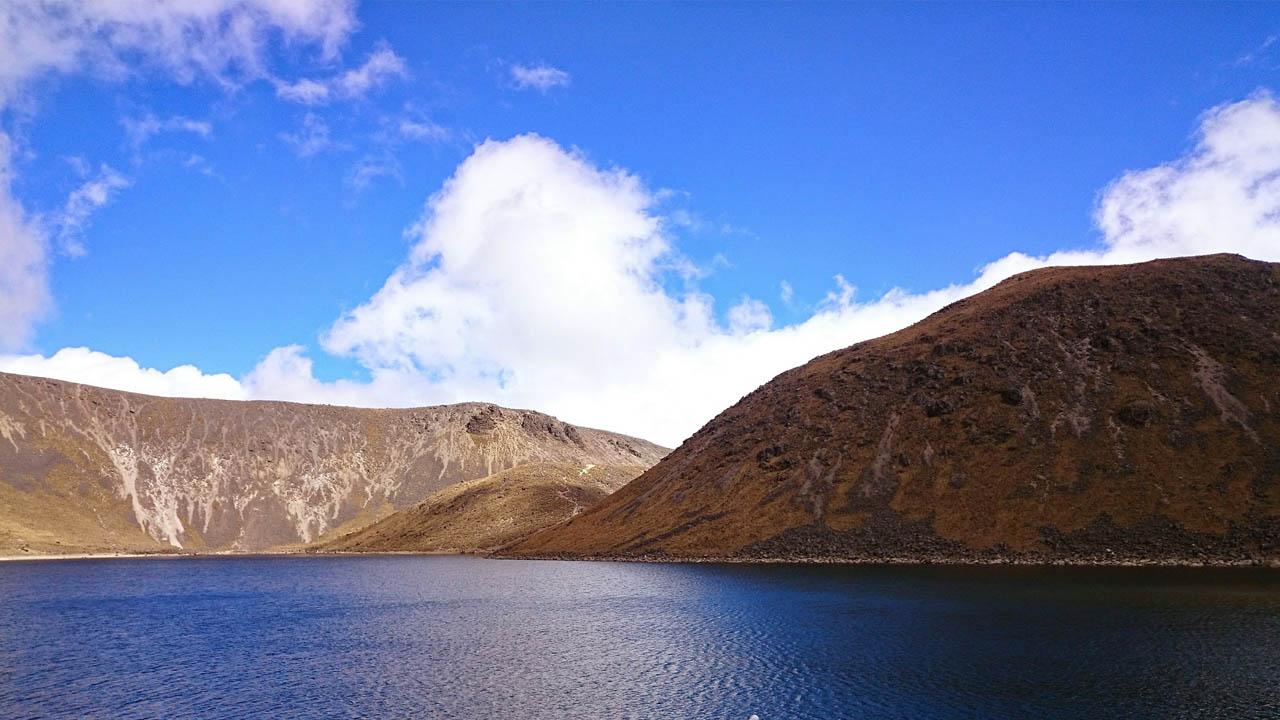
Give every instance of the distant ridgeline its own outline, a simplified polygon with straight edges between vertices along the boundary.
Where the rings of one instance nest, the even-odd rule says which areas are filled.
[[[479,478],[528,463],[557,463],[570,467],[631,468],[628,480],[661,458],[667,450],[639,439],[573,426],[539,413],[476,403],[412,409],[359,409],[274,402],[250,402],[152,397],[39,378],[0,373],[0,554],[190,550],[201,551],[249,551],[298,545],[356,530],[455,483]]]

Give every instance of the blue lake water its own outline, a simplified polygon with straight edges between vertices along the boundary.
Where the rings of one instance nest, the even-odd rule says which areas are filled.
[[[1280,718],[1280,571],[1020,568],[924,568],[693,565],[504,561],[459,557],[371,557],[44,561],[0,564],[0,717],[199,718],[718,718],[774,720],[784,718]]]

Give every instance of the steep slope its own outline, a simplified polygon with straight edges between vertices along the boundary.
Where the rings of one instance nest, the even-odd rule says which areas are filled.
[[[775,378],[718,416],[660,463],[591,510],[509,549],[507,554],[531,556],[646,556],[934,561],[971,560],[1193,562],[1280,561],[1280,265],[1214,255],[1126,266],[1053,268],[1022,274],[899,332],[826,355]]]
[[[611,466],[532,463],[505,470],[484,478],[456,484],[436,492],[413,507],[396,513],[370,526],[315,547],[319,551],[362,552],[385,552],[404,551],[427,552],[492,550],[526,537],[534,532],[567,520],[605,497],[642,473],[645,466]]]
[[[647,442],[607,432],[579,428],[535,412],[472,404],[409,409],[360,409],[275,402],[246,402],[152,397],[33,377],[0,374],[0,553],[195,550],[255,550],[307,542],[350,531],[414,504],[441,488],[534,461],[606,466],[651,466],[666,450]]]

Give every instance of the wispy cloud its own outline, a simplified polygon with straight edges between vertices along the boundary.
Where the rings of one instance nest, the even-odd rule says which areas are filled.
[[[406,65],[403,59],[387,46],[381,46],[372,53],[361,66],[347,71],[338,76],[334,84],[340,95],[347,98],[358,98],[393,78],[402,78],[407,74]]]
[[[80,238],[88,223],[89,218],[93,213],[107,204],[116,192],[130,185],[131,181],[109,166],[103,163],[96,175],[86,181],[70,193],[61,212],[57,218],[59,244],[64,252],[73,257],[83,256],[86,252]]]
[[[25,2],[0,2],[0,107],[17,99],[33,79],[50,73],[69,74],[85,73],[109,79],[124,78],[144,70],[158,70],[185,84],[204,77],[227,87],[268,76],[269,45],[279,40],[320,47],[321,58],[332,58],[355,27],[354,4],[349,0],[315,0],[307,3],[283,0],[205,0],[201,2]]]
[[[385,44],[373,51],[360,66],[325,78],[306,78],[291,82],[276,80],[276,93],[281,99],[306,105],[320,105],[339,100],[359,99],[393,79],[405,77],[408,72],[404,60]]]
[[[1280,34],[1274,34],[1265,38],[1257,47],[1241,56],[1233,63],[1237,67],[1245,67],[1260,64],[1275,52],[1280,46]]]
[[[451,135],[450,131],[441,125],[428,121],[420,121],[404,118],[398,122],[397,130],[400,137],[406,140],[426,142],[430,142],[447,140]]]
[[[183,166],[207,177],[219,177],[211,164],[208,159],[201,155],[192,153],[183,162]]]
[[[281,133],[279,137],[294,150],[299,157],[309,157],[337,147],[336,143],[331,139],[329,126],[324,120],[312,113],[307,113],[303,118],[297,131],[290,133]]]
[[[567,87],[571,81],[571,76],[565,71],[546,64],[542,64],[531,66],[517,64],[510,66],[510,75],[512,80],[519,89],[533,89],[544,93],[556,87]]]
[[[364,156],[353,166],[346,178],[346,185],[357,193],[362,192],[378,178],[392,178],[403,181],[400,164],[390,153],[378,153]]]
[[[207,121],[193,119],[178,114],[162,120],[150,112],[143,116],[138,118],[124,117],[120,120],[130,144],[135,150],[139,149],[157,134],[168,132],[180,132],[194,135],[208,139],[212,134],[212,125]]]
[[[431,143],[442,142],[451,138],[452,134],[448,129],[428,119],[408,105],[404,115],[383,117],[378,130],[371,135],[372,149],[361,157],[349,170],[343,183],[357,195],[381,178],[391,178],[403,183],[402,166],[397,158],[398,150],[407,143]]]
[[[330,85],[322,81],[304,78],[293,82],[281,82],[276,85],[276,94],[282,99],[306,105],[318,105],[328,102],[331,97]]]
[[[274,41],[318,49],[321,60],[332,60],[356,25],[352,0],[316,0],[304,3],[287,0],[204,0],[200,2],[36,2],[20,0],[0,3],[0,121],[5,111],[20,107],[27,118],[35,112],[34,90],[41,80],[52,76],[85,74],[109,81],[119,81],[147,73],[158,74],[183,85],[203,79],[228,88],[271,76],[269,47]],[[104,171],[72,194],[61,212],[63,217],[46,219],[29,212],[13,194],[15,149],[10,128],[0,126],[0,348],[19,348],[29,341],[34,323],[47,315],[52,305],[48,288],[50,224],[81,229],[93,210],[105,203],[123,180]],[[157,132],[176,130],[208,135],[207,124],[181,117],[164,120],[142,118],[129,139],[138,147]]]

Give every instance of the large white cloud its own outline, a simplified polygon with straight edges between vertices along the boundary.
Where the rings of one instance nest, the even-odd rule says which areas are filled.
[[[1095,214],[1102,241],[1093,248],[1033,257],[1016,253],[994,261],[965,282],[924,293],[894,291],[862,303],[842,279],[808,320],[776,328],[763,301],[743,297],[722,324],[673,245],[655,193],[627,171],[598,168],[583,156],[536,135],[482,143],[430,202],[412,232],[417,241],[405,262],[367,302],[338,319],[321,340],[326,351],[355,358],[370,371],[371,381],[319,382],[299,346],[274,350],[239,385],[248,396],[366,405],[407,405],[466,400],[485,400],[549,411],[571,421],[620,430],[674,445],[722,409],[775,374],[829,350],[899,329],[955,300],[987,288],[1017,272],[1047,265],[1133,262],[1157,257],[1226,251],[1280,261],[1280,108],[1271,96],[1262,94],[1206,112],[1193,147],[1177,162],[1124,174],[1100,193]]]
[[[1118,260],[1218,252],[1238,252],[1254,258],[1280,259],[1280,107],[1270,94],[1260,94],[1248,100],[1211,109],[1203,116],[1196,149],[1180,160],[1146,170],[1127,173],[1107,187],[1096,211],[1096,221],[1104,235],[1110,258]]]
[[[708,297],[671,279],[680,262],[665,232],[655,193],[626,171],[597,168],[581,156],[537,135],[481,144],[429,203],[410,256],[373,298],[337,321],[322,341],[328,352],[353,357],[377,374],[368,389],[384,403],[388,373],[403,385],[407,399],[435,402],[478,399],[539,408],[579,422],[631,432],[668,443],[679,442],[712,415],[775,374],[829,350],[899,329],[955,300],[991,286],[1017,272],[1047,265],[1131,262],[1157,257],[1227,251],[1280,261],[1280,108],[1269,95],[1259,96],[1206,113],[1194,149],[1175,163],[1123,175],[1101,194],[1095,216],[1103,238],[1099,248],[1034,257],[1015,253],[989,264],[971,281],[924,293],[895,292],[861,303],[843,281],[807,321],[774,329],[767,305],[747,297],[728,312],[728,324],[717,323]],[[320,393],[314,385],[281,394],[300,399]],[[272,383],[259,383],[254,393],[273,393]],[[360,399],[348,383],[344,397]]]

